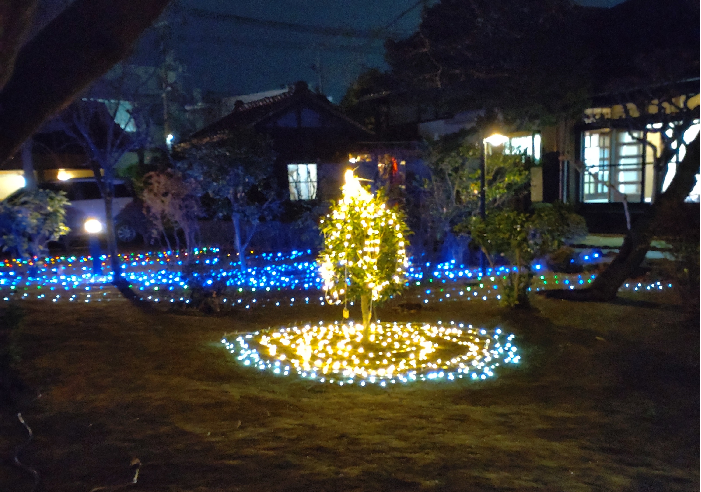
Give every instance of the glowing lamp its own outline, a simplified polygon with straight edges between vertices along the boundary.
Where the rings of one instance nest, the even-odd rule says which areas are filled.
[[[24,176],[21,171],[17,173],[8,173],[3,177],[5,192],[6,196],[13,192],[26,186],[26,180]]]
[[[70,179],[71,178],[71,174],[66,171],[67,170],[61,168],[60,170],[59,168],[57,175],[57,179],[60,181],[65,181]]]
[[[90,234],[96,234],[101,232],[103,228],[102,224],[99,220],[92,218],[85,220],[84,227],[85,231]]]

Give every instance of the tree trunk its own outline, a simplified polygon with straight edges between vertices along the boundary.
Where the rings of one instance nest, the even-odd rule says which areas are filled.
[[[242,235],[240,220],[240,214],[236,213],[232,213],[232,221],[234,229],[234,244],[237,251],[239,255],[240,268],[241,272],[245,272],[246,268],[245,249],[241,240],[241,233]]]
[[[30,137],[22,147],[22,155],[21,153],[23,168],[23,174],[25,181],[25,189],[31,190],[35,190],[37,186],[36,178],[34,172],[32,149],[32,140]]]
[[[113,218],[113,191],[110,186],[107,186],[108,190],[104,198],[105,203],[106,221],[106,240],[108,253],[110,257],[110,264],[113,275],[113,282],[118,282],[122,275],[121,267],[121,263],[118,252]]]
[[[0,5],[0,48],[0,90],[11,76],[14,68],[15,59],[25,39],[31,28],[38,0],[4,0]]]
[[[372,311],[371,307],[370,298],[368,295],[361,295],[361,306],[362,318],[364,329],[364,333],[366,337],[369,333],[370,323],[371,323]]]
[[[635,271],[643,261],[650,247],[654,234],[658,213],[673,204],[681,204],[693,189],[699,169],[699,135],[695,140],[687,146],[685,158],[678,164],[675,176],[666,191],[660,194],[657,199],[651,206],[636,222],[628,232],[617,256],[595,280],[589,288],[579,290],[551,291],[544,291],[547,297],[585,301],[609,301],[615,298],[620,287]]]
[[[102,167],[97,163],[93,161],[91,164],[92,171],[104,200],[105,208],[105,238],[107,247],[107,251],[110,258],[110,265],[113,275],[113,284],[120,286],[120,290],[128,288],[126,280],[122,277],[121,264],[118,254],[113,214],[113,209],[114,187],[113,178],[109,172],[104,177],[102,174]]]

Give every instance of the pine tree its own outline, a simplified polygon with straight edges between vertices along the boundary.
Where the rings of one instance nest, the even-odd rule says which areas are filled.
[[[325,242],[325,248],[320,254],[321,273],[329,302],[339,303],[360,298],[364,328],[368,331],[373,307],[402,290],[405,285],[404,274],[408,265],[406,250],[408,246],[407,233],[404,214],[397,207],[387,207],[384,195],[381,191],[375,196],[353,176],[350,170],[346,172],[346,183],[342,188],[344,197],[337,203],[333,203],[330,213],[321,221]]]

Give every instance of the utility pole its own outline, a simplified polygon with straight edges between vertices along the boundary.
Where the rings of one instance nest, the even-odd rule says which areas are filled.
[[[324,94],[323,79],[323,69],[321,59],[320,51],[317,46],[316,57],[316,63],[311,66],[312,69],[317,75],[318,82],[317,87],[318,92],[323,95]]]

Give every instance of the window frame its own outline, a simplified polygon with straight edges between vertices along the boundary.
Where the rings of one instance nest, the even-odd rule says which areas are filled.
[[[318,164],[307,162],[295,162],[287,164],[288,189],[290,201],[305,201],[316,200],[318,197]],[[305,169],[304,175],[299,173],[300,168]],[[297,173],[293,181],[293,172]]]

